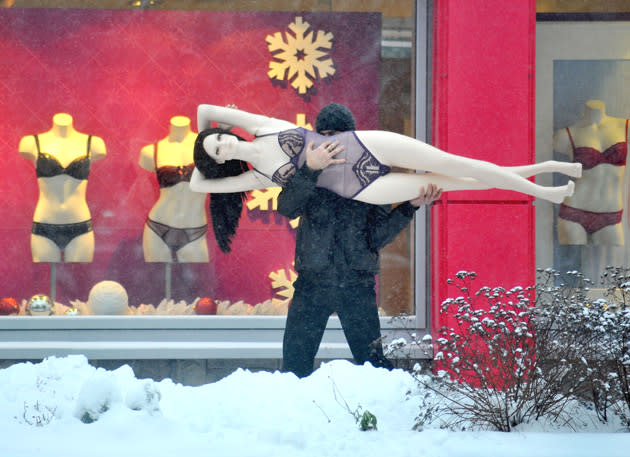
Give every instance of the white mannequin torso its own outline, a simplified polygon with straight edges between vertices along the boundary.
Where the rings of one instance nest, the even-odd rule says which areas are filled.
[[[161,187],[158,199],[149,212],[148,218],[154,221],[176,229],[183,229],[203,226],[207,224],[205,207],[207,195],[190,191],[189,182],[181,181],[171,186]],[[175,116],[170,120],[169,135],[156,143],[147,145],[142,148],[139,159],[139,165],[148,171],[156,172],[159,167],[184,167],[193,164],[193,153],[196,134],[191,130],[190,119],[183,116]],[[145,225],[143,237],[143,245],[145,261],[150,262],[172,262],[171,253],[164,241]],[[177,257],[179,262],[205,262],[209,261],[206,240],[204,236],[177,251]]]
[[[106,155],[105,141],[93,135],[88,143],[89,135],[74,130],[72,116],[63,112],[53,115],[53,125],[51,130],[37,135],[29,135],[22,138],[19,144],[19,154],[36,166],[40,153],[50,155],[64,170],[75,160],[88,156],[91,162],[103,159]],[[49,177],[38,177],[39,195],[33,218],[35,223],[58,224],[71,224],[91,220],[91,214],[86,200],[87,180],[76,178],[63,173]],[[93,232],[76,237],[65,249],[65,261],[88,262],[92,260],[93,250]],[[32,234],[31,243],[34,262],[57,262],[61,260],[61,249],[47,238]]]
[[[557,131],[554,136],[554,150],[567,156],[570,160],[574,160],[574,148],[587,147],[602,153],[612,146],[627,141],[626,132],[626,119],[611,117],[606,114],[603,101],[591,100],[586,103],[583,119],[571,126]],[[581,179],[576,181],[575,192],[572,196],[565,198],[563,203],[569,207],[597,213],[616,212],[624,209],[623,194],[623,185],[626,166],[602,163],[588,169],[584,167]],[[558,235],[560,244],[587,244],[589,236],[583,226],[578,223],[558,218]],[[625,244],[622,223],[607,226],[592,234],[592,243],[597,244]]]

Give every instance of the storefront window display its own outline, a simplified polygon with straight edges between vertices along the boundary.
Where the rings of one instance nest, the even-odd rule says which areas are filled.
[[[188,190],[196,125],[196,107],[202,103],[231,105],[312,128],[319,108],[333,101],[350,106],[360,129],[386,129],[414,136],[416,120],[414,35],[416,28],[416,2],[328,1],[226,2],[136,1],[88,2],[5,1],[0,12],[0,51],[10,66],[3,65],[2,156],[7,165],[2,169],[3,221],[0,237],[4,254],[2,296],[16,299],[24,316],[30,311],[29,298],[39,294],[50,297],[54,305],[39,315],[112,314],[165,315],[207,314],[261,316],[286,314],[296,274],[292,267],[296,222],[276,213],[278,187],[249,192],[240,226],[229,254],[221,252],[213,236],[205,196]],[[416,287],[416,246],[417,231],[412,226],[382,252],[379,297],[383,316],[424,313],[416,308],[417,297],[426,292]],[[113,305],[95,313],[90,301],[96,285],[102,288],[123,286],[112,293],[129,304],[122,312]]]
[[[629,69],[630,17],[622,4],[594,7],[594,2],[584,2],[583,9],[561,11],[539,7],[537,27],[536,124],[536,161],[551,159],[580,162],[583,166],[583,176],[576,181],[576,193],[556,208],[537,201],[537,263],[539,267],[552,267],[560,271],[580,271],[597,286],[607,267],[625,267],[629,262],[628,237],[628,170],[627,164],[630,97],[627,88]]]

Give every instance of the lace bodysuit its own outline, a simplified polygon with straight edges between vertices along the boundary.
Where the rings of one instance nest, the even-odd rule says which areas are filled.
[[[361,142],[353,131],[344,132],[331,136],[326,136],[301,128],[291,129],[278,133],[278,143],[287,156],[288,161],[274,172],[273,176],[267,177],[280,186],[285,186],[290,177],[303,165],[306,160],[305,152],[307,144],[313,141],[315,147],[326,141],[337,141],[346,148],[334,158],[345,159],[345,163],[326,167],[318,177],[317,186],[327,189],[343,197],[352,198],[372,183],[379,177],[389,173],[390,167],[379,162]]]

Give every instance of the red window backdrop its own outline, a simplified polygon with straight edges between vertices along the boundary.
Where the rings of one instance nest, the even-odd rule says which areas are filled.
[[[196,132],[196,108],[199,103],[232,104],[246,110],[296,122],[299,113],[312,125],[320,108],[331,101],[347,104],[355,113],[358,125],[365,129],[378,128],[378,88],[381,20],[378,14],[350,13],[321,14],[217,12],[73,10],[52,9],[0,9],[0,116],[2,120],[0,186],[2,198],[0,236],[0,295],[21,299],[50,291],[50,266],[31,261],[30,232],[38,191],[33,165],[18,155],[18,144],[21,137],[50,130],[54,113],[71,113],[76,130],[104,138],[108,157],[92,164],[87,196],[95,231],[96,247],[94,261],[89,264],[59,264],[57,271],[57,300],[63,303],[76,299],[85,301],[92,285],[102,280],[117,280],[127,288],[131,304],[158,303],[164,296],[164,264],[150,264],[143,261],[141,238],[145,218],[159,195],[156,177],[137,165],[141,147],[167,137],[170,117],[177,115],[191,117]],[[232,253],[222,255],[209,232],[210,264],[174,264],[172,274],[172,298],[188,300],[204,295],[256,304],[273,296],[268,273],[292,267],[295,236],[286,219],[274,212],[245,211]],[[334,34],[333,47],[326,53],[334,60],[335,75],[317,79],[313,88],[305,96],[297,93],[290,85],[271,81],[267,73],[271,57],[265,39],[268,34],[285,33],[298,15],[315,31],[322,30]]]

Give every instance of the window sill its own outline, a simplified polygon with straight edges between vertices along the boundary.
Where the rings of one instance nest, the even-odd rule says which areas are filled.
[[[285,316],[0,316],[0,359],[42,359],[46,357],[81,354],[92,359],[281,359]],[[338,318],[331,316],[317,355],[320,359],[352,358]],[[390,318],[380,318],[385,342],[408,335],[411,331],[422,332],[422,329],[412,330],[414,319],[399,320],[394,324]]]

